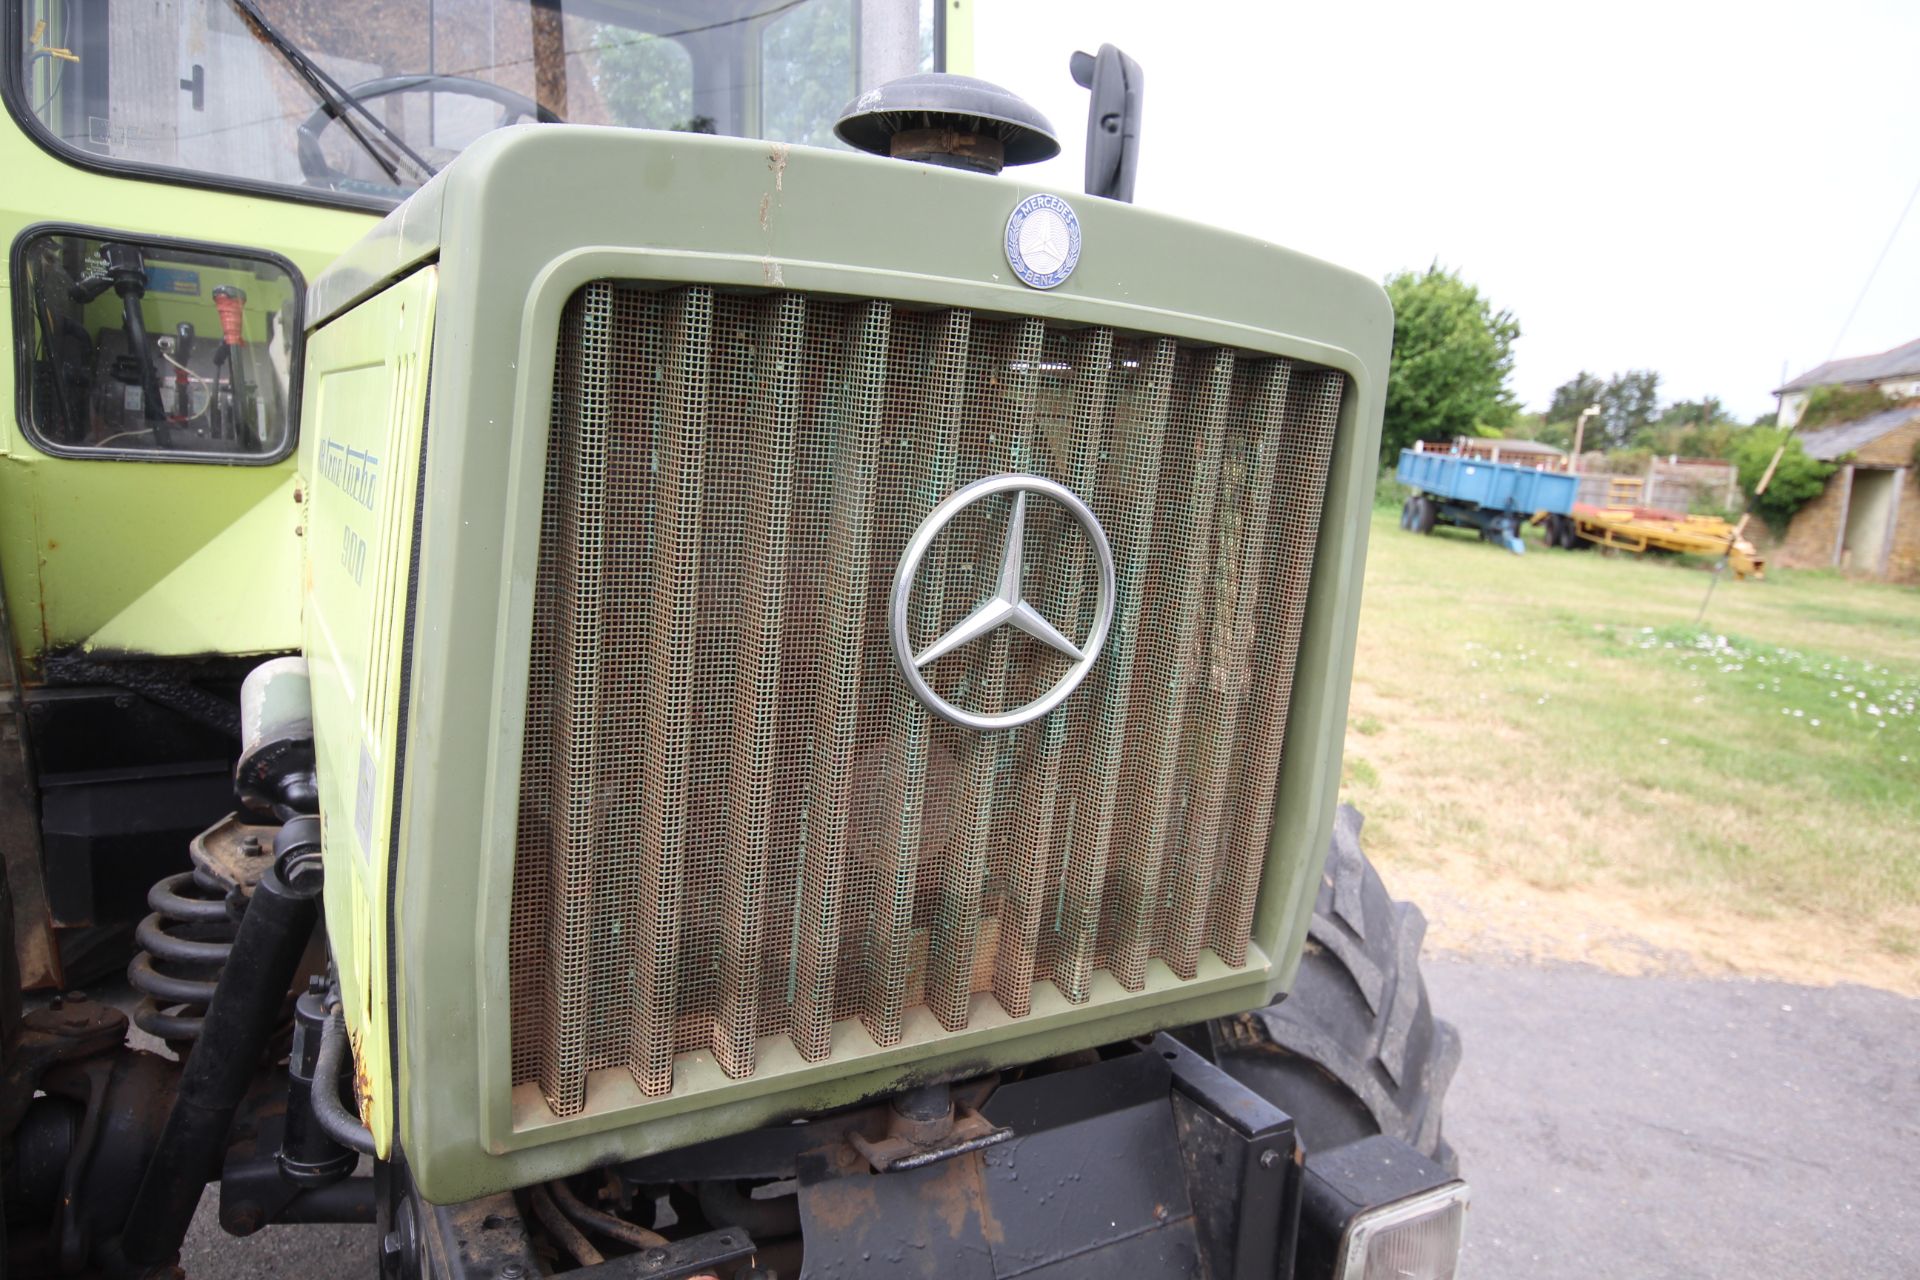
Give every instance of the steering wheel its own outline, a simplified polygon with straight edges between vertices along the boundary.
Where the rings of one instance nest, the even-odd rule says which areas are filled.
[[[381,77],[361,82],[344,90],[346,102],[362,104],[377,97],[422,90],[474,97],[495,103],[506,109],[498,127],[504,127],[528,117],[545,124],[565,123],[556,112],[517,92],[487,81],[455,75],[421,73]],[[301,171],[310,184],[333,187],[352,180],[327,162],[319,141],[321,133],[343,113],[336,104],[325,103],[313,112],[298,128],[298,153]],[[376,139],[381,134],[362,117],[353,123]]]

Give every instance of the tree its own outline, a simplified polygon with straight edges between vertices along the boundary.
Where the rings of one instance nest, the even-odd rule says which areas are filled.
[[[1651,425],[1658,411],[1658,373],[1650,370],[1634,370],[1612,376],[1599,400],[1603,410],[1598,419],[1601,442],[1609,447],[1620,448],[1635,444],[1644,430]]]
[[[1656,454],[1722,459],[1730,458],[1732,446],[1745,425],[1727,413],[1717,397],[1709,396],[1698,400],[1676,401],[1669,405],[1643,437]]]
[[[1660,413],[1655,425],[1663,428],[1681,426],[1703,426],[1722,421],[1733,421],[1725,415],[1718,397],[1708,396],[1698,400],[1680,400],[1672,402]]]
[[[1530,437],[1540,443],[1553,446],[1564,451],[1570,451],[1573,444],[1573,424],[1569,422],[1542,421],[1537,431]]]
[[[1423,273],[1403,272],[1388,278],[1385,286],[1395,310],[1394,346],[1386,393],[1383,451],[1389,459],[1418,440],[1442,441],[1501,429],[1517,408],[1506,385],[1513,366],[1512,345],[1520,335],[1520,326],[1509,311],[1496,311],[1476,288],[1436,264]]]
[[[1794,513],[1807,502],[1820,494],[1836,467],[1806,454],[1799,440],[1790,432],[1774,427],[1753,427],[1742,433],[1733,446],[1732,453],[1741,486],[1749,496],[1751,509],[1763,516],[1776,532],[1783,532]],[[1765,493],[1756,496],[1755,492],[1782,441],[1787,445]]]
[[[590,78],[606,106],[610,122],[622,126],[712,133],[714,121],[693,111],[693,57],[686,46],[672,39],[603,24],[593,31],[590,47],[593,56],[587,62]]]
[[[1546,421],[1552,423],[1573,423],[1591,404],[1599,403],[1606,390],[1606,383],[1599,377],[1583,370],[1572,379],[1555,389],[1545,416]]]
[[[1649,443],[1638,438],[1653,422],[1658,411],[1658,373],[1647,369],[1617,373],[1603,382],[1599,377],[1584,370],[1555,390],[1545,416],[1547,421],[1573,423],[1590,405],[1599,404],[1602,412],[1589,422],[1582,441],[1582,449],[1616,449]]]
[[[763,108],[762,134],[767,138],[826,147],[842,147],[831,129],[840,112],[858,91],[854,73],[855,22],[852,4],[845,0],[818,0],[775,18],[761,35],[762,83],[778,91],[767,93]]]

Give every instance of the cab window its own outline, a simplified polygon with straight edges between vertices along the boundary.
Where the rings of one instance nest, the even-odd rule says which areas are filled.
[[[301,344],[301,284],[290,263],[252,251],[188,245],[97,231],[43,230],[28,233],[16,249],[16,332],[21,334],[23,429],[36,447],[58,454],[179,462],[262,464],[284,458],[291,449],[296,421],[292,399]]]

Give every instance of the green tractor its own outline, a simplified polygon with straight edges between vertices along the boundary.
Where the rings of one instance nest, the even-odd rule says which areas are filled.
[[[1052,126],[1021,98],[972,77],[972,0],[7,0],[1,145],[14,415],[0,442],[0,846],[8,895],[0,1107],[8,1275],[167,1276],[205,1191],[234,1236],[296,1223],[377,1223],[382,1277],[979,1276],[1452,1277],[1468,1199],[1440,1126],[1458,1038],[1432,1016],[1417,968],[1421,916],[1387,897],[1335,795],[1393,318],[1372,282],[1290,251],[1133,207],[1143,73],[1112,46],[1061,61],[1090,94],[1086,191],[1041,189],[1003,171],[1059,152]]]

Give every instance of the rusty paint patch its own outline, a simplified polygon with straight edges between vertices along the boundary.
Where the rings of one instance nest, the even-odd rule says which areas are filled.
[[[22,990],[63,989],[66,985],[45,892],[37,807],[27,764],[24,687],[13,664],[10,637],[0,637],[0,679],[11,707],[0,713],[0,865],[11,887],[13,935]]]
[[[775,178],[775,191],[783,190],[784,170],[787,164],[790,148],[788,144],[780,142],[773,142],[770,148],[768,166]]]
[[[992,1214],[984,1182],[984,1161],[979,1152],[945,1162],[945,1169],[926,1187],[926,1199],[935,1212],[939,1214],[951,1237],[959,1240],[965,1234],[968,1218],[973,1217],[980,1221],[982,1237],[990,1244],[1004,1244],[1004,1232]]]
[[[810,1208],[821,1224],[837,1233],[849,1232],[877,1215],[877,1200],[870,1177],[855,1176],[839,1180],[819,1189],[810,1198]]]
[[[362,1124],[373,1132],[371,1108],[372,1081],[365,1065],[366,1055],[362,1049],[362,1037],[349,1026],[348,1033],[354,1064],[354,1090],[356,1107]]]

